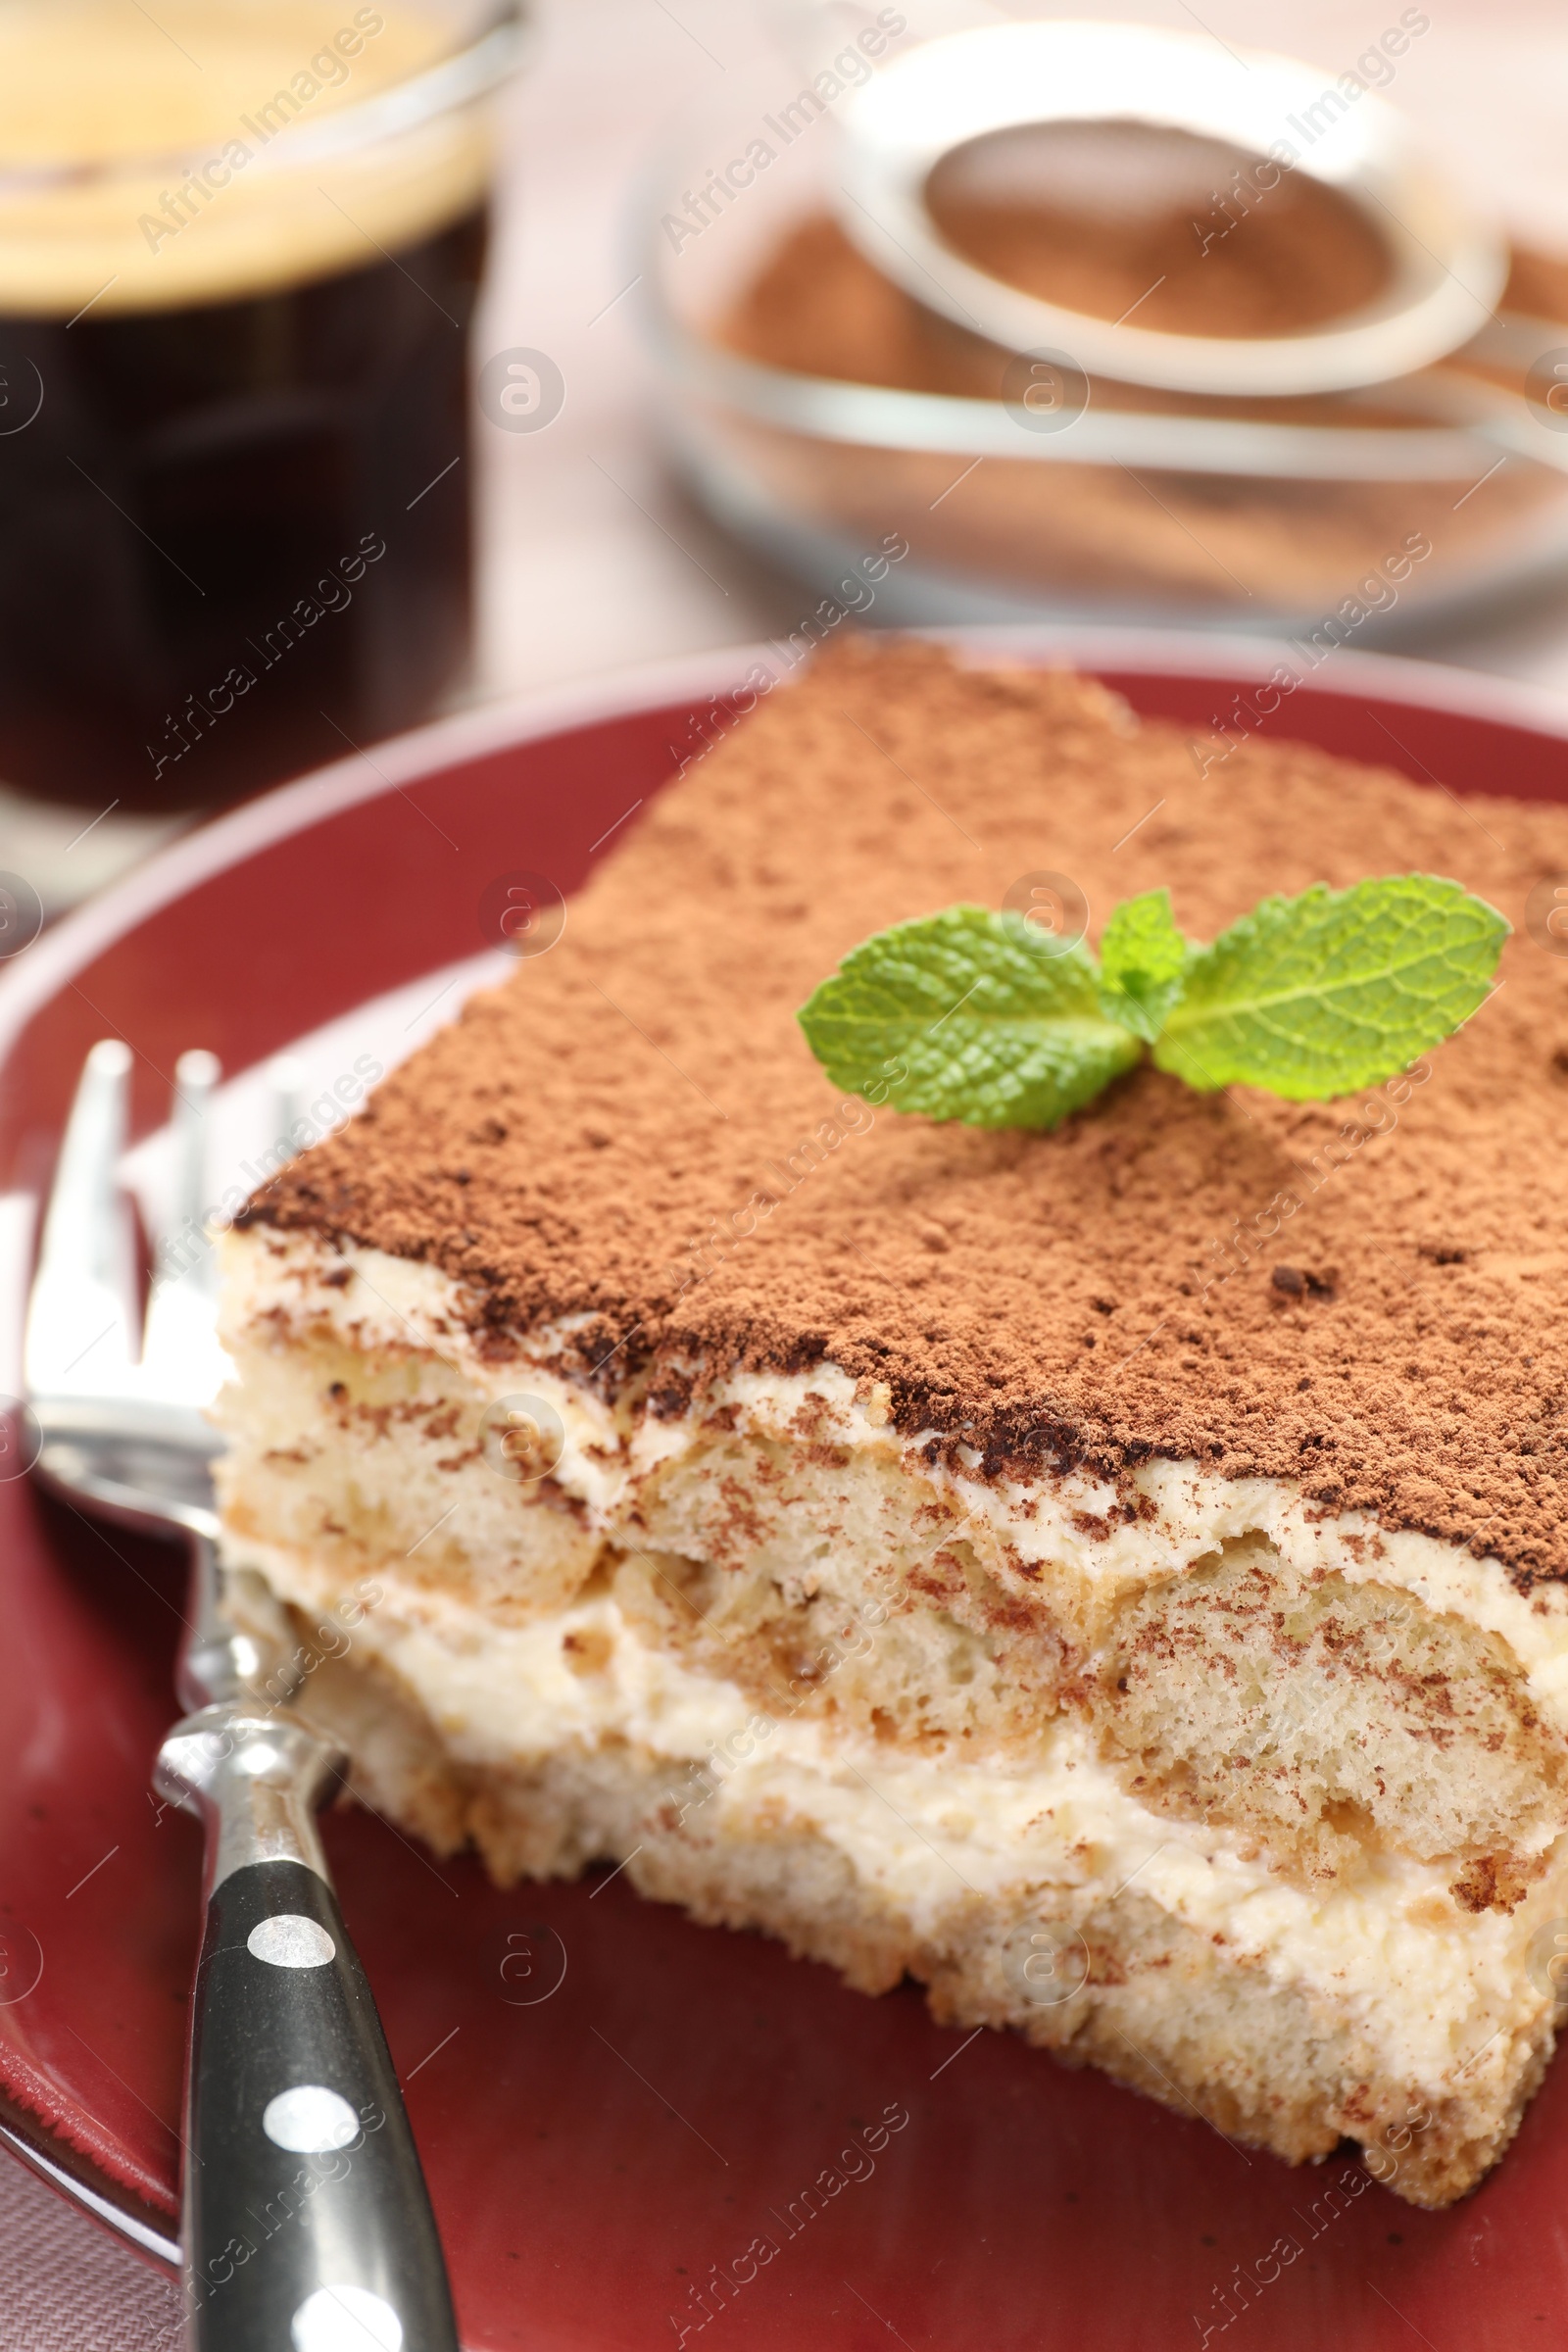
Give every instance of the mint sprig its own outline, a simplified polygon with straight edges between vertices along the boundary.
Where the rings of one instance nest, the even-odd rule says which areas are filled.
[[[1270,897],[1206,947],[1187,941],[1175,923],[1167,891],[1148,893],[1119,905],[1103,929],[1099,964],[1086,949],[1043,934],[1022,915],[964,906],[890,928],[859,945],[798,1014],[808,1042],[838,1087],[912,1113],[988,1128],[1052,1129],[1145,1057],[1200,1092],[1243,1082],[1293,1101],[1326,1100],[1382,1082],[1453,1032],[1488,996],[1509,923],[1492,906],[1450,880],[1416,873],[1365,881],[1340,893],[1317,884],[1296,898]]]

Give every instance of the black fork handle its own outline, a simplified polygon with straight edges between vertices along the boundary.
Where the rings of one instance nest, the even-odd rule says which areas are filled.
[[[317,1806],[344,1760],[288,1709],[255,1706],[245,1695],[216,1699],[177,1725],[159,1751],[158,1786],[203,1820],[207,1843],[207,1911],[193,2002],[186,2103],[183,2226],[190,2342],[196,2352],[459,2352],[449,2290],[430,2202],[379,2019],[329,1882],[316,1823]],[[187,1689],[238,1684],[244,1638],[215,1623],[208,1643],[185,1660]]]
[[[266,1860],[243,1866],[220,1882],[210,1897],[195,1995],[188,2113],[186,2230],[192,2340],[199,2352],[458,2352],[441,2250],[420,2167],[373,2000],[332,1889],[314,1869],[296,1860]]]

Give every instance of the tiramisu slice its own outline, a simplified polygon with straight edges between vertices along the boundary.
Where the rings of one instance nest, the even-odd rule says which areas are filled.
[[[661,796],[572,906],[564,936],[385,1081],[358,1119],[255,1197],[228,1248],[227,1543],[300,1615],[302,1704],[346,1737],[364,1795],[443,1851],[472,1838],[499,1879],[608,1862],[707,1921],[765,1928],[873,1992],[913,1972],[943,2020],[1007,2026],[1296,2160],[1355,2137],[1402,2196],[1438,2205],[1468,2189],[1507,2144],[1553,2043],[1555,1936],[1568,1914],[1568,1539],[1563,1525],[1568,1287],[1562,1209],[1568,968],[1517,930],[1498,993],[1446,1045],[1346,1102],[1298,1104],[1248,1088],[1202,1094],[1144,1059],[1049,1133],[940,1124],[829,1086],[796,1012],[866,934],[952,905],[1036,906],[1097,939],[1115,902],[1163,888],[1186,934],[1210,940],[1263,896],[1414,870],[1454,878],[1521,924],[1532,885],[1568,869],[1568,810],[1488,802],[1484,824],[1450,797],[1296,746],[1239,742],[1220,760],[1076,677],[963,668],[926,648],[840,648]]]

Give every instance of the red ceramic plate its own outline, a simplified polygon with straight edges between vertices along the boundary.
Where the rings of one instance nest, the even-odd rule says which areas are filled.
[[[436,1865],[377,1819],[345,1811],[326,1823],[331,1863],[408,2090],[470,2352],[618,2352],[688,2343],[828,2352],[994,2352],[1085,2345],[1111,2352],[1192,2345],[1503,2352],[1561,2342],[1568,2316],[1568,2071],[1550,2078],[1502,2171],[1466,2205],[1435,2217],[1400,2204],[1346,2158],[1298,2173],[1004,2036],[938,2031],[912,1988],[871,2002],[759,1937],[698,1929],[612,1880],[496,1893],[467,1860]],[[17,957],[0,987],[0,1152],[13,1197],[43,1186],[82,1053],[108,1031],[135,1049],[141,1125],[162,1120],[173,1055],[196,1041],[237,1072],[304,1031],[484,945],[478,905],[496,875],[528,867],[575,887],[604,832],[703,740],[728,723],[710,690],[735,685],[754,657],[744,652],[441,725],[271,796],[192,836]],[[196,1832],[148,1796],[149,1760],[170,1716],[181,1567],[169,1548],[92,1525],[13,1478],[0,1490],[0,2133],[151,2254],[172,2258],[182,2034],[199,1907]],[[1275,658],[1265,649],[1175,637],[1006,637],[1013,654],[1081,660],[1146,710],[1209,726],[1250,707],[1265,728],[1470,791],[1568,801],[1568,712],[1542,696],[1416,664],[1340,654],[1266,715],[1254,698]]]

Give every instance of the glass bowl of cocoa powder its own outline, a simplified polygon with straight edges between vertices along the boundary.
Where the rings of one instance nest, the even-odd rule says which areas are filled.
[[[839,225],[841,98],[858,84],[859,58],[803,86],[775,60],[730,77],[720,101],[691,114],[671,137],[646,194],[646,308],[662,375],[665,443],[694,495],[723,525],[829,599],[895,544],[906,551],[876,591],[877,618],[903,622],[1068,616],[1282,630],[1331,642],[1434,624],[1568,566],[1568,263],[1518,250],[1497,318],[1462,355],[1387,386],[1285,399],[1174,394],[1084,374],[1067,352],[1014,355],[925,306],[882,275]],[[1365,301],[1385,265],[1374,222],[1331,187],[1191,134],[1109,121],[999,134],[938,168],[927,197],[947,240],[992,273],[1074,310],[1216,337],[1297,332]]]

